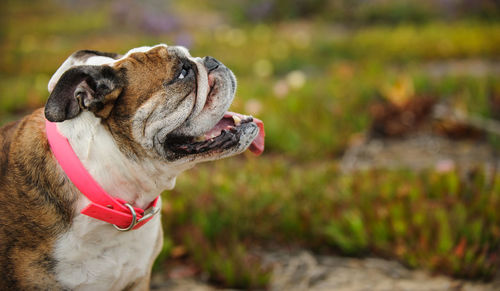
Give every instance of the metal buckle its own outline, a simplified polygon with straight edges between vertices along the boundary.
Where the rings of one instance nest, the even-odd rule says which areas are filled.
[[[127,227],[125,228],[121,228],[114,224],[113,225],[117,230],[122,231],[128,231],[132,229],[139,223],[150,218],[155,215],[160,211],[159,207],[151,207],[144,212],[144,216],[138,220],[137,219],[137,215],[134,208],[130,205],[130,204],[126,203],[124,205],[129,209],[132,215],[132,220],[131,224]]]

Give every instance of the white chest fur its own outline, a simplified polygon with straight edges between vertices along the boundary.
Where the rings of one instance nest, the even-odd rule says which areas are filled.
[[[56,277],[63,287],[73,290],[121,290],[139,278],[149,275],[152,263],[159,251],[158,240],[161,235],[161,224],[159,215],[151,220],[138,230],[126,232],[119,232],[111,225],[80,214],[74,220],[71,229],[60,237],[56,243],[54,255],[58,263],[56,267]]]
[[[161,248],[161,222],[159,214],[136,231],[119,232],[111,225],[79,213],[89,202],[85,196],[81,195],[76,203],[75,216],[69,230],[57,239],[53,253],[57,263],[55,272],[57,280],[66,288],[73,290],[121,290],[136,280],[149,274],[153,262]],[[90,112],[82,112],[77,118],[58,124],[59,131],[67,137],[73,149],[86,169],[109,195],[121,198],[138,207],[145,208],[162,190],[174,188],[176,175],[186,167],[174,167],[158,160],[146,159],[139,161],[130,160],[121,152],[110,134]]]

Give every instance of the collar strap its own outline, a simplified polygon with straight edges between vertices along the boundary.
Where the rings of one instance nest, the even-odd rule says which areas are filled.
[[[92,202],[81,211],[82,214],[113,224],[117,230],[125,231],[139,228],[152,218],[159,210],[157,204],[160,196],[150,203],[146,210],[132,206],[122,199],[110,196],[93,178],[85,168],[73,150],[68,140],[64,136],[60,134],[55,123],[46,120],[46,134],[53,154],[61,167],[67,176],[83,195],[84,195]]]

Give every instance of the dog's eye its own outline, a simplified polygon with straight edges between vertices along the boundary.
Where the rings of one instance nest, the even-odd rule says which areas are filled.
[[[181,72],[179,76],[178,75],[178,79],[183,79],[187,76],[189,72],[189,68],[185,67],[183,67]]]
[[[178,79],[182,79],[186,76],[188,72],[184,69],[182,69],[181,73],[178,78]]]

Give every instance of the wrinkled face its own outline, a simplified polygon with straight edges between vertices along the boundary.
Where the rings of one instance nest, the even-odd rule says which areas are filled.
[[[49,82],[50,97],[45,108],[46,118],[50,121],[59,122],[75,118],[83,111],[91,111],[110,132],[120,149],[129,156],[161,158],[169,162],[184,162],[213,160],[237,154],[245,150],[258,135],[259,129],[251,117],[227,112],[236,91],[236,80],[232,72],[220,62],[211,57],[197,58],[192,57],[185,48],[160,45],[153,47],[143,47],[131,50],[123,56],[91,51],[80,51],[72,55],[58,70]]]

